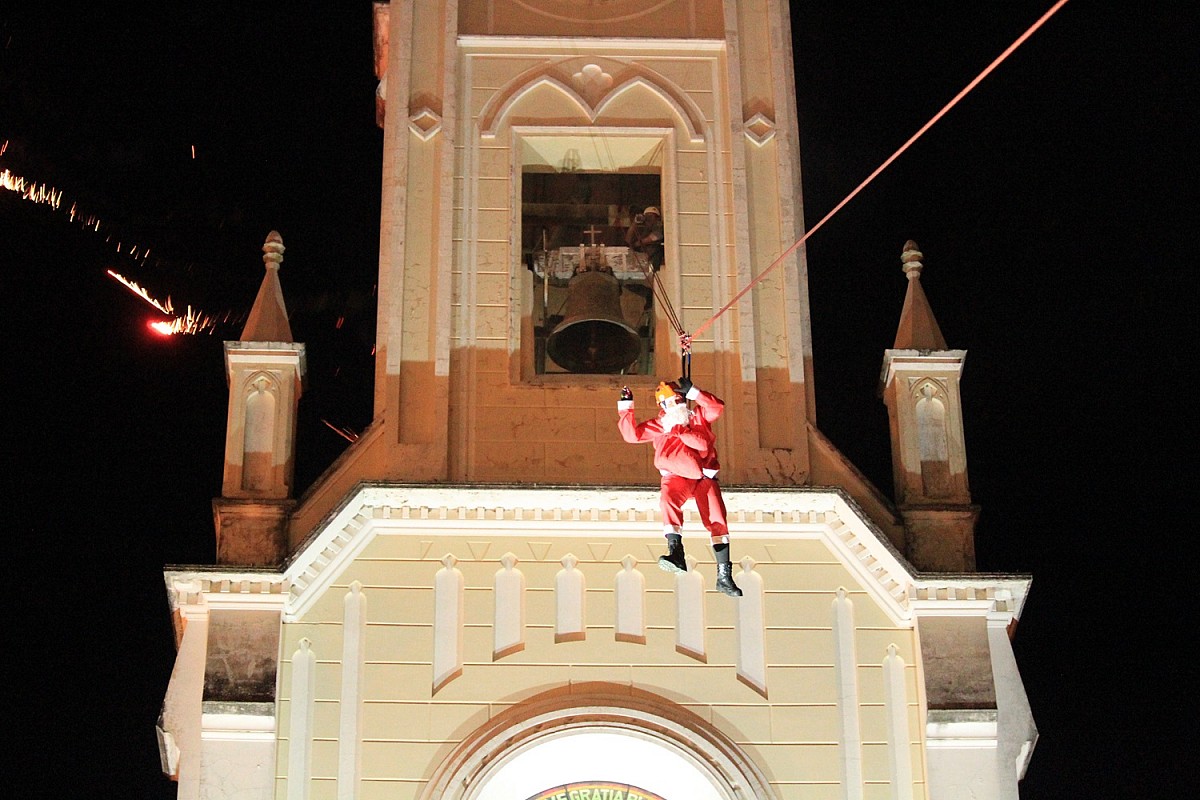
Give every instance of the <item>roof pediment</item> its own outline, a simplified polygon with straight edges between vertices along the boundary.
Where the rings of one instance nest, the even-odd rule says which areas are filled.
[[[492,539],[517,536],[527,551],[517,555],[527,561],[547,560],[555,543],[600,561],[621,562],[621,541],[633,548],[662,546],[657,518],[658,490],[649,488],[617,487],[359,483],[344,503],[298,548],[280,571],[248,571],[225,568],[181,567],[166,570],[172,605],[198,602],[202,594],[229,605],[240,595],[280,605],[285,619],[299,619],[337,580],[338,575],[377,537],[406,537],[412,558],[435,563],[445,558],[441,537],[466,537],[463,556],[499,562],[502,552],[490,552]],[[916,572],[841,489],[813,487],[785,489],[723,487],[735,544],[735,558],[764,565],[787,559],[779,555],[791,541],[822,543],[834,561],[842,565],[894,624],[907,628],[918,611],[942,613],[1002,613],[1018,618],[1029,584],[1029,576],[984,574],[936,575]],[[693,511],[686,530],[704,534]]]

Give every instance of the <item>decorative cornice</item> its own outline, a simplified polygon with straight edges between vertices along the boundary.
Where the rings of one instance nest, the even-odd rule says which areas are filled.
[[[268,570],[242,571],[228,571],[220,567],[194,566],[177,566],[163,571],[171,610],[187,613],[205,607],[215,607],[244,609],[283,608],[289,596],[290,580],[280,572]]]
[[[525,536],[594,537],[599,529],[609,538],[645,538],[648,531],[628,523],[653,523],[659,492],[635,487],[607,487],[471,485],[453,486],[362,484],[337,514],[297,553],[285,570],[292,583],[288,615],[300,615],[338,571],[377,534],[398,533],[408,527],[459,529],[466,522],[476,530],[521,532]],[[848,570],[853,571],[897,623],[905,625],[911,570],[880,533],[839,489],[774,489],[725,487],[723,492],[729,519],[745,536],[760,539],[812,538],[826,540]]]
[[[967,350],[922,350],[889,348],[885,350],[880,377],[880,387],[886,387],[901,371],[920,372],[928,374],[950,375],[961,374],[964,368]]]
[[[909,606],[919,615],[958,615],[977,614],[982,610],[991,615],[1002,617],[1005,622],[1020,617],[1032,580],[1028,574],[1003,574],[982,573],[953,576],[933,575],[920,575],[908,588]]]
[[[645,539],[656,518],[658,490],[635,487],[608,487],[360,483],[336,512],[306,540],[281,570],[226,572],[217,567],[176,567],[165,572],[172,607],[279,608],[289,617],[297,618],[376,535],[430,535],[432,529],[461,534],[469,524],[471,535],[517,533],[530,539],[533,560],[558,560],[547,545],[539,558],[535,544],[539,538],[595,538],[600,531],[608,539]],[[1019,617],[1031,579],[1025,575],[997,574],[932,575],[914,570],[841,489],[813,487],[788,489],[726,486],[723,491],[730,521],[747,540],[809,539],[823,541],[897,625],[908,626],[921,614]],[[440,559],[444,554],[427,553],[427,557]]]

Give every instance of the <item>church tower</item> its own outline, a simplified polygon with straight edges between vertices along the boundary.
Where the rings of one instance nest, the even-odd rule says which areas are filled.
[[[1008,640],[1031,585],[1028,575],[974,574],[966,472],[954,351],[947,351],[912,270],[901,331],[884,364],[897,462],[897,505],[870,483],[815,426],[807,263],[791,247],[804,233],[789,9],[783,0],[434,0],[374,4],[378,120],[384,128],[374,422],[292,507],[290,462],[304,347],[292,344],[272,259],[244,341],[230,344],[230,413],[224,495],[217,501],[219,564],[165,570],[179,648],[160,723],[164,769],[180,782],[179,798],[393,798],[471,800],[894,798],[1014,798],[1037,735]],[[683,374],[726,404],[715,429],[740,598],[713,590],[714,560],[694,507],[684,507],[687,570],[665,574],[656,563],[665,546],[653,449],[624,442],[615,423],[625,385],[648,417],[657,383]]]

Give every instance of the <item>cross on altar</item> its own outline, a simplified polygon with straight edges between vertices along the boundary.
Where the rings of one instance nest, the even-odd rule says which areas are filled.
[[[595,247],[595,236],[604,232],[600,229],[596,228],[594,224],[590,227],[582,232],[590,237],[590,246]]]

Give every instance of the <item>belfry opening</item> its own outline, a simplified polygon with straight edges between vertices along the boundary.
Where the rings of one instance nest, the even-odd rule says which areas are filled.
[[[520,175],[522,295],[526,302],[522,310],[523,349],[532,375],[577,374],[654,374],[656,314],[650,272],[662,266],[640,247],[630,244],[631,234],[647,226],[644,209],[662,207],[662,138],[645,136],[564,134],[522,137]]]

